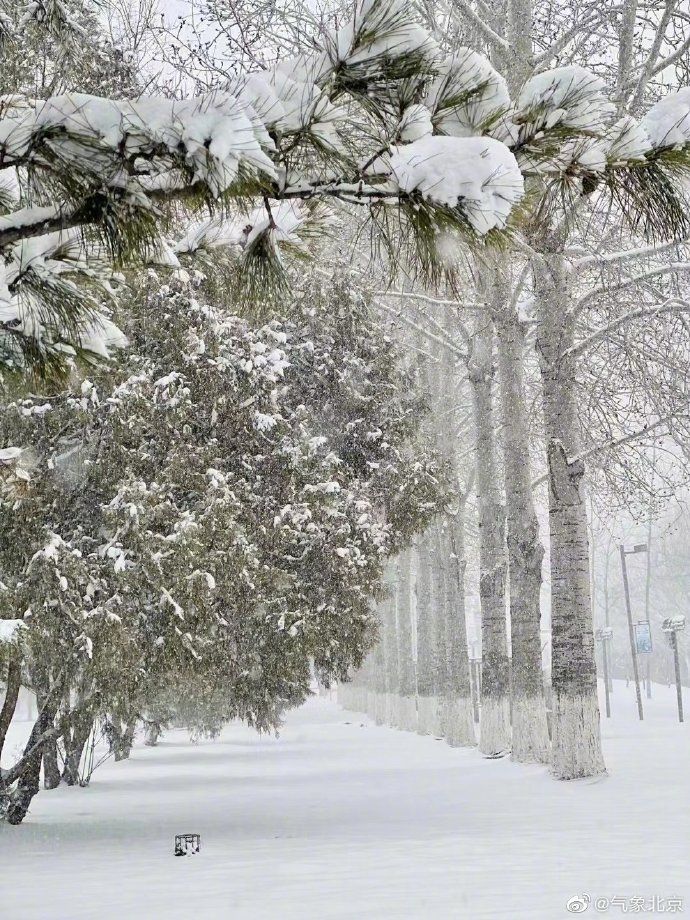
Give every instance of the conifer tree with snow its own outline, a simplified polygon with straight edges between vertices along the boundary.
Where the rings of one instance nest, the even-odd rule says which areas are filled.
[[[371,604],[380,593],[385,558],[404,547],[445,500],[444,471],[416,437],[422,409],[400,369],[396,349],[371,319],[366,301],[345,279],[333,285],[307,282],[289,304],[286,319],[255,323],[230,312],[196,281],[161,284],[152,273],[146,287],[135,291],[121,311],[130,346],[120,363],[99,367],[89,378],[39,397],[20,396],[2,409],[3,431],[33,448],[13,463],[24,489],[9,489],[0,507],[0,559],[4,580],[2,616],[21,609],[25,631],[24,680],[44,702],[32,743],[64,736],[69,769],[82,751],[71,751],[97,717],[104,717],[119,735],[141,715],[160,721],[175,716],[196,730],[210,731],[237,717],[262,731],[275,730],[285,709],[305,701],[313,670],[322,682],[344,677],[376,639],[377,621]],[[7,820],[20,822],[37,788],[40,753],[27,768],[13,768],[5,779]],[[189,702],[179,714],[173,702],[182,692]]]

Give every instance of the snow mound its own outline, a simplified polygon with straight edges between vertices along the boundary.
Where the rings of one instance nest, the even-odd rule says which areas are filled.
[[[505,81],[485,57],[467,48],[460,48],[455,54],[440,64],[437,69],[438,75],[427,90],[426,103],[433,114],[433,123],[439,133],[459,137],[469,137],[483,134],[512,104]]]
[[[275,237],[277,244],[288,244],[303,249],[305,245],[298,232],[300,228],[309,218],[308,212],[295,201],[272,202],[270,217],[264,205],[256,208],[248,215],[239,217],[233,220],[217,216],[192,224],[184,235],[173,247],[174,254],[191,253],[201,250],[211,250],[221,248],[245,248],[261,234],[270,228],[274,230]]]
[[[627,115],[615,123],[611,128],[607,136],[608,142],[608,148],[607,157],[610,163],[615,164],[644,159],[651,146],[650,138],[645,126]]]
[[[101,279],[98,257],[88,255],[77,230],[59,233],[52,233],[22,240],[6,250],[5,263],[0,266],[0,322],[4,326],[0,332],[0,347],[6,355],[5,360],[21,367],[21,359],[16,340],[17,336],[33,338],[38,346],[50,350],[58,350],[67,355],[74,355],[77,348],[102,358],[109,358],[112,350],[127,347],[127,339],[119,329],[108,317],[95,296],[88,299],[89,313],[83,317],[78,330],[67,328],[60,318],[48,315],[42,306],[25,286],[21,292],[12,293],[20,280],[31,276],[37,282],[65,296],[76,294],[78,290],[77,283],[72,276],[77,270],[97,282]]]
[[[528,123],[536,129],[552,129],[558,125],[595,133],[601,130],[616,109],[607,99],[605,86],[602,80],[583,67],[574,65],[554,69],[535,75],[525,83],[519,95],[513,120],[518,124]]]
[[[332,149],[339,149],[340,142],[336,128],[338,123],[342,122],[346,114],[342,107],[332,104],[327,95],[317,86],[317,78],[322,72],[323,66],[317,55],[310,58],[303,58],[292,72],[282,63],[263,75],[253,74],[237,84],[236,93],[247,101],[266,127],[280,134],[298,134],[308,129],[311,136]]]
[[[362,0],[357,5],[353,19],[331,36],[326,52],[333,66],[344,65],[354,68],[369,69],[378,67],[382,62],[420,55],[431,59],[436,53],[436,45],[422,26],[412,21],[408,4],[402,0]]]
[[[459,207],[477,233],[483,235],[496,228],[504,228],[514,205],[521,200],[524,192],[523,178],[514,156],[505,145],[490,138],[465,138],[430,136],[408,145],[395,148],[390,162],[393,176],[402,192],[410,194],[416,192],[428,201],[453,208]]]
[[[641,122],[648,135],[653,149],[659,149],[684,146],[690,141],[690,87],[685,87],[662,98],[649,110]]]

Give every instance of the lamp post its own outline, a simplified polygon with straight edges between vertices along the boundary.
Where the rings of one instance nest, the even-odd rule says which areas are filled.
[[[628,577],[626,563],[626,556],[629,555],[647,552],[648,549],[647,544],[637,544],[630,550],[626,550],[622,543],[619,547],[620,551],[623,581],[629,632],[629,636],[635,684],[638,713],[640,721],[644,719],[640,687],[639,672],[632,616]]]

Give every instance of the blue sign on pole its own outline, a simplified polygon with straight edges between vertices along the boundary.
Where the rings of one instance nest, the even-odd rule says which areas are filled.
[[[649,621],[639,621],[634,626],[636,650],[637,654],[648,654],[652,652],[652,647],[651,626]]]

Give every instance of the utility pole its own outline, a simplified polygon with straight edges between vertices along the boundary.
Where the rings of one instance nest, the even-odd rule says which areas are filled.
[[[677,701],[679,721],[681,724],[684,720],[681,678],[680,673],[678,642],[678,631],[674,631],[671,633],[674,656],[674,664],[677,695]]]
[[[684,615],[677,615],[664,620],[662,626],[663,631],[667,633],[673,652],[677,697],[678,717],[681,724],[684,720],[682,690],[678,643],[678,633],[685,628],[685,624],[686,620]]]
[[[647,537],[646,576],[645,585],[645,618],[650,625],[651,630],[650,609],[651,564],[652,515],[651,511],[648,518]],[[646,691],[647,699],[652,699],[651,668],[651,660],[652,656],[651,653],[647,655],[646,666]]]
[[[606,549],[606,553],[604,573],[604,604],[605,626],[607,628],[611,627],[610,618],[609,595],[609,572],[611,553],[611,546],[613,542],[613,535],[610,534]],[[612,675],[609,669],[608,688],[609,696],[613,693]],[[611,659],[609,658],[607,663],[610,667]]]
[[[595,631],[595,639],[601,642],[605,693],[605,699],[606,717],[610,718],[611,713],[610,702],[609,670],[608,665],[608,645],[612,639],[613,635],[612,627],[606,626]]]
[[[632,616],[628,578],[626,562],[626,555],[647,552],[647,544],[636,544],[632,550],[626,551],[624,545],[620,543],[620,551],[626,608],[629,631],[630,646],[633,666],[633,673],[635,682],[638,713],[640,721],[644,719],[640,685],[638,664]]]

